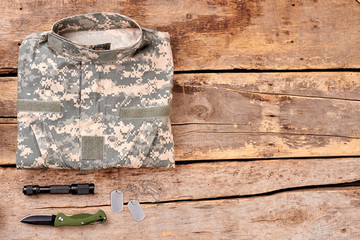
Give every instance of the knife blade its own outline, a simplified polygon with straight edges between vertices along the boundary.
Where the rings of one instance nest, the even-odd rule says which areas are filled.
[[[100,210],[95,214],[83,213],[72,215],[67,215],[63,213],[60,213],[56,215],[31,215],[24,218],[19,222],[30,224],[41,225],[49,225],[57,227],[60,226],[80,226],[85,225],[92,224],[96,222],[102,223],[106,222],[106,215],[104,211]]]

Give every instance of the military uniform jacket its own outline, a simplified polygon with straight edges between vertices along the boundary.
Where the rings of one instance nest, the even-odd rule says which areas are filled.
[[[168,33],[142,28],[132,19],[122,15],[113,13],[92,13],[64,18],[54,23],[50,32],[34,33],[26,37],[20,46],[18,66],[18,129],[16,162],[18,168],[65,168],[87,170],[115,167],[174,167],[173,137],[171,130],[169,115],[172,96],[171,88],[173,73],[173,62]]]

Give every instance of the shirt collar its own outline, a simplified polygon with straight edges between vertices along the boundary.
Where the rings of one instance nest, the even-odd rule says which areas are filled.
[[[73,16],[61,19],[54,23],[48,36],[48,47],[57,54],[77,60],[84,61],[114,61],[118,59],[121,59],[134,53],[141,45],[143,38],[143,31],[139,24],[132,19],[123,15],[115,13],[99,12],[97,13],[92,13]],[[95,50],[83,45],[76,43],[61,35],[62,33],[80,31],[94,31],[115,29],[119,28],[136,28],[140,30],[140,34],[138,38],[131,46],[127,47],[109,50]]]

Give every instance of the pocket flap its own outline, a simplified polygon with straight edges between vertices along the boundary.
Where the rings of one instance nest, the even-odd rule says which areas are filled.
[[[37,144],[39,148],[42,157],[44,161],[44,165],[49,167],[52,165],[61,166],[63,162],[63,160],[57,146],[51,133],[50,129],[48,125],[45,121],[36,121],[32,123],[31,122],[30,126],[35,136]]]
[[[132,150],[132,151],[128,154],[133,156],[134,158],[138,160],[139,161],[132,161],[131,163],[132,167],[139,167],[138,164],[142,165],[144,160],[145,160],[149,153],[155,138],[157,131],[158,128],[156,124],[149,122],[143,122],[139,129],[137,136],[136,135],[133,141],[134,141],[134,146]]]

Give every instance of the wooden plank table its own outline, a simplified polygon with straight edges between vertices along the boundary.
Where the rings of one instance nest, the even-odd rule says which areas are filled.
[[[0,24],[0,181],[2,188],[0,192],[0,239],[97,239],[106,237],[113,239],[360,239],[360,15],[360,5],[354,0],[310,0],[300,1],[290,0],[194,1],[186,0],[177,2],[156,0],[130,1],[83,0],[78,2],[28,0],[20,1],[0,1],[1,17]],[[170,32],[175,65],[171,119],[174,136],[177,165],[175,169],[110,169],[86,172],[67,170],[15,170],[16,137],[16,98],[18,45],[31,32],[48,31],[56,20],[67,16],[100,11],[121,13],[135,19],[141,26]],[[104,225],[54,228],[21,224],[19,220],[26,215],[64,212],[71,215],[82,212],[94,213],[103,208],[109,219]],[[21,193],[23,185],[71,184],[76,182],[91,182],[96,184],[95,194],[91,196],[53,195],[26,196]],[[146,214],[145,221],[134,223],[127,208],[121,214],[110,211],[110,192],[116,189],[124,190],[125,202],[135,198],[140,201]],[[154,187],[150,190],[143,187],[144,180]]]

